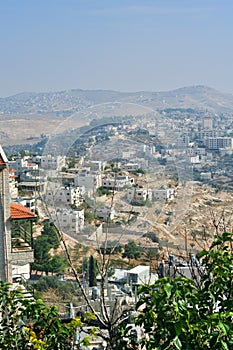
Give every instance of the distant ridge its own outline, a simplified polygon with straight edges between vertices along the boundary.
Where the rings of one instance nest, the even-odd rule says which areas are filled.
[[[219,114],[223,114],[227,117],[233,115],[233,95],[220,92],[210,87],[202,85],[182,87],[171,91],[153,92],[146,91],[130,92],[121,92],[110,90],[89,90],[75,89],[52,92],[42,92],[38,93],[30,92],[25,92],[4,98],[0,98],[0,144],[5,145],[32,143],[39,141],[42,136],[49,135],[55,131],[59,125],[64,130],[76,128],[86,124],[96,116],[86,117],[85,111],[94,106],[98,106],[98,118],[102,115],[115,116],[113,111],[105,106],[111,103],[121,105],[120,114],[118,115],[130,115],[134,106],[134,115],[143,115],[145,107],[159,112],[168,109],[192,110],[210,115]],[[76,121],[71,117],[77,115]],[[80,112],[84,112],[82,118]]]
[[[148,91],[130,92],[122,92],[111,90],[89,90],[75,89],[52,92],[39,92],[41,93],[26,92],[20,93],[15,95],[0,99],[0,113],[21,113],[25,114],[30,113],[36,113],[43,114],[59,112],[74,111],[78,108],[84,107],[100,103],[112,102],[116,101],[124,103],[130,102],[136,103],[156,109],[167,108],[186,108],[205,109],[216,113],[229,111],[233,110],[233,95],[220,92],[210,87],[201,85],[182,87],[171,91],[153,92]]]

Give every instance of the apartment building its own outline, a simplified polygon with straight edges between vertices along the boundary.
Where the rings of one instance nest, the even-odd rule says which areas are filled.
[[[229,137],[210,137],[204,140],[204,142],[206,147],[211,150],[218,150],[222,148],[228,148],[232,149],[233,147],[233,138]]]

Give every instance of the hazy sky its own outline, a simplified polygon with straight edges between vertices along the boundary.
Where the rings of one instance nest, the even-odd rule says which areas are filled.
[[[149,90],[154,91],[167,90],[189,85],[204,84],[225,92],[233,93],[233,0],[92,0],[0,0],[0,42],[1,48],[0,63],[0,96],[2,97],[25,91],[40,91],[63,90],[75,88],[88,89],[111,89],[125,91]]]

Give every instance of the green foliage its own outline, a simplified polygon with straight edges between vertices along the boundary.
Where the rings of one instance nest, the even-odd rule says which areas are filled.
[[[146,174],[146,171],[144,169],[140,168],[139,167],[136,171],[135,169],[135,173],[142,174]]]
[[[54,225],[49,223],[46,223],[42,232],[42,235],[37,237],[34,243],[34,254],[35,262],[32,266],[33,269],[39,271],[44,271],[48,274],[49,272],[54,273],[62,273],[65,271],[66,265],[65,261],[62,257],[58,256],[51,257],[49,252],[51,248],[58,248],[60,243],[56,229]]]
[[[56,249],[59,247],[61,240],[61,239],[58,234],[57,229],[53,223],[47,222],[44,225],[42,232],[41,231],[42,236],[48,237],[47,238],[47,240],[49,244],[50,244],[52,248]]]
[[[60,282],[57,276],[42,276],[34,285],[35,289],[42,292],[47,291],[51,288],[56,289],[58,289],[61,283]]]
[[[47,267],[48,272],[55,273],[64,273],[66,268],[66,265],[63,258],[59,256],[55,255],[56,256],[53,256],[51,260],[48,262]]]
[[[111,194],[111,190],[110,192],[109,190],[102,187],[99,187],[97,190],[97,192],[98,196],[109,195]]]
[[[107,240],[100,248],[100,251],[104,254],[114,254],[121,253],[122,249],[122,247],[117,240],[111,241]]]
[[[217,350],[229,350],[233,348],[233,292],[232,279],[233,259],[232,250],[233,236],[229,233],[225,233],[221,236],[216,236],[214,241],[209,251],[202,251],[199,256],[203,266],[200,270],[200,280],[192,280],[182,277],[178,277],[171,279],[167,277],[159,279],[153,286],[142,286],[139,291],[139,301],[136,307],[142,310],[136,318],[135,323],[144,328],[144,335],[141,341],[141,345],[144,345],[147,350],[157,349],[159,350],[172,349],[206,350],[210,349]]]
[[[41,300],[26,299],[18,290],[12,290],[10,283],[0,283],[0,304],[1,308],[0,329],[0,348],[4,350],[25,350],[29,349],[48,350],[66,350],[71,348],[76,331],[82,324],[79,318],[75,318],[71,322],[65,323],[59,318],[57,308],[54,306],[47,308]]]
[[[129,259],[129,263],[130,263],[130,259],[136,259],[140,258],[141,254],[141,253],[138,247],[134,241],[130,241],[129,243],[125,245],[125,250],[123,254],[122,253],[123,258],[127,257]]]
[[[59,299],[59,297],[63,300],[68,300],[69,302],[73,300],[75,301],[80,294],[80,290],[76,282],[67,282],[60,281],[58,277],[56,276],[42,276],[34,285],[34,290],[39,293],[40,296],[42,292],[46,292],[52,289],[53,289]]]
[[[107,276],[110,277],[114,275],[115,274],[115,270],[114,266],[110,265],[107,270]]]
[[[90,223],[95,220],[96,217],[95,216],[93,212],[89,211],[85,211],[84,215],[85,219],[86,222]]]
[[[97,285],[96,276],[97,268],[97,264],[95,258],[91,254],[89,261],[89,287],[92,287]]]
[[[159,240],[157,236],[154,232],[148,232],[144,234],[143,237],[149,238],[152,242],[159,243]]]
[[[43,264],[48,262],[50,258],[49,250],[51,249],[51,246],[48,241],[47,236],[38,236],[34,243],[34,253],[35,263],[38,264],[43,265]]]
[[[80,257],[80,251],[82,247],[83,246],[79,243],[76,243],[74,249],[72,249],[72,256],[75,261],[77,261]]]

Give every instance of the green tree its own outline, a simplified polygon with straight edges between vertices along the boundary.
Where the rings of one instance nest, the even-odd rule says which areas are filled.
[[[129,243],[125,245],[125,250],[123,254],[122,255],[124,259],[126,256],[129,260],[129,265],[131,259],[136,259],[140,258],[141,254],[138,247],[134,241],[130,241]]]
[[[91,254],[89,261],[89,287],[92,287],[97,285],[96,277],[97,265],[95,258]]]
[[[43,292],[47,292],[48,290],[52,290],[56,293],[57,297],[63,300],[63,301],[66,300],[70,302],[73,301],[77,301],[77,299],[80,295],[80,290],[76,282],[66,281],[67,282],[60,281],[58,277],[56,276],[43,276],[33,285],[35,293],[35,295],[41,297],[41,296]]]
[[[46,236],[47,238],[48,243],[52,245],[50,246],[55,249],[56,249],[59,247],[61,239],[59,235],[58,234],[56,226],[52,223],[48,222],[47,221],[44,225],[42,232],[41,231],[42,236]]]
[[[48,271],[52,273],[64,273],[65,269],[66,269],[66,265],[63,258],[59,256],[55,255],[55,257],[54,255],[50,261],[49,260],[48,267]]]
[[[156,349],[161,350],[170,349],[207,350],[211,349],[220,350],[229,350],[233,348],[233,290],[232,279],[233,257],[232,253],[233,243],[233,235],[230,233],[225,233],[221,236],[217,234],[213,243],[208,251],[204,250],[198,255],[201,260],[201,266],[199,266],[199,275],[200,277],[192,280],[184,277],[178,277],[171,279],[167,277],[159,279],[153,286],[142,286],[139,290],[139,301],[136,306],[140,311],[134,322],[144,328],[144,335],[141,340],[141,344],[148,350]],[[118,349],[131,349],[122,346]],[[122,330],[126,337],[127,330]]]
[[[76,331],[82,324],[78,317],[67,323],[63,323],[61,319],[59,318],[57,308],[54,306],[47,308],[41,300],[37,300],[25,298],[19,290],[12,290],[11,285],[7,283],[0,282],[0,304],[1,308],[0,327],[0,349],[7,350],[27,350],[31,349],[46,350],[64,350],[71,349]],[[84,342],[88,342],[86,338]]]
[[[98,196],[109,195],[111,194],[111,190],[110,192],[108,189],[101,187],[100,186],[97,190],[97,192]]]
[[[50,256],[49,251],[51,249],[51,245],[48,241],[47,236],[38,236],[34,243],[34,253],[35,263],[39,265],[42,265],[46,263],[50,260]]]
[[[57,289],[60,287],[60,282],[57,276],[43,276],[36,282],[34,286],[37,291],[42,291],[40,292],[48,291],[50,288]]]

